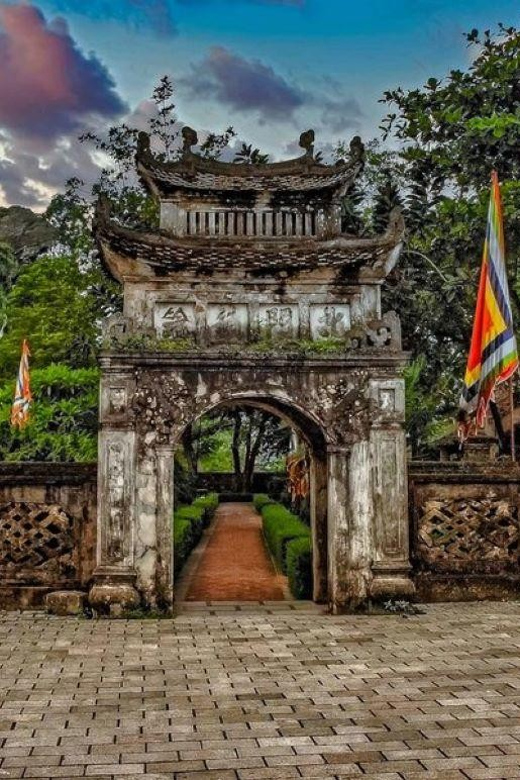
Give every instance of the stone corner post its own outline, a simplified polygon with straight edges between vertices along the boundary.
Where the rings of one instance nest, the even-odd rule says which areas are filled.
[[[157,555],[156,566],[156,597],[158,606],[167,611],[172,611],[174,598],[173,591],[174,572],[173,567],[173,523],[174,501],[174,447],[168,443],[156,446],[157,460],[157,493],[156,526]]]
[[[375,379],[370,382],[370,400],[372,408],[372,423],[370,433],[370,443],[372,467],[373,527],[372,583],[370,589],[370,598],[379,599],[396,597],[400,598],[414,596],[415,590],[410,574],[407,481],[406,441],[403,427],[404,417],[404,379]]]
[[[94,583],[89,594],[89,601],[92,607],[101,613],[116,616],[139,605],[140,598],[135,586],[136,576],[134,565],[134,520],[135,504],[134,500],[135,448],[136,434],[128,420],[127,410],[130,390],[126,376],[108,373],[101,378],[101,429],[99,435],[98,480],[97,565],[94,574]]]

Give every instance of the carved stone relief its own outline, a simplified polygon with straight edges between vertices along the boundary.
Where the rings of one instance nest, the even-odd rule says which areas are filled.
[[[372,380],[370,383],[370,392],[372,412],[372,418],[374,423],[396,422],[402,422],[404,415],[405,398],[404,395],[404,384],[403,380],[396,379],[392,380]]]
[[[174,303],[157,304],[154,310],[154,325],[159,335],[175,339],[183,339],[188,338],[194,335],[196,331],[196,318],[195,305],[190,303]]]
[[[127,392],[125,387],[111,387],[109,390],[109,413],[114,414],[120,414],[125,411],[127,404]]]
[[[112,562],[122,562],[124,555],[123,551],[125,496],[124,469],[124,446],[122,442],[110,443],[108,450],[108,480],[109,502],[108,535],[107,552]]]
[[[213,343],[231,343],[247,339],[248,331],[248,309],[246,305],[240,304],[210,304],[207,308],[206,316],[207,330],[207,340]]]
[[[294,305],[278,306],[267,306],[261,305],[258,310],[257,321],[257,328],[260,333],[276,337],[285,337],[292,338],[297,337],[299,322],[298,307]]]
[[[131,499],[134,479],[133,444],[135,434],[131,431],[118,431],[102,430],[100,444],[102,456],[102,471],[100,509],[103,520],[101,539],[104,564],[117,565],[126,565],[131,554],[131,539],[128,534],[128,529],[131,525],[132,512]]]
[[[326,338],[342,338],[350,328],[350,306],[346,304],[331,304],[325,305],[319,304],[315,304],[310,307],[310,321],[311,339],[316,340]]]

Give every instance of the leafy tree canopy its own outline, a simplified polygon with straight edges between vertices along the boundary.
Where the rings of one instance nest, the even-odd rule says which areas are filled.
[[[516,323],[520,314],[520,181],[520,32],[512,27],[500,26],[497,32],[473,30],[465,36],[474,57],[467,71],[453,70],[442,80],[431,78],[420,88],[409,90],[399,88],[385,92],[383,100],[390,110],[382,124],[383,143],[370,145],[364,179],[345,201],[344,220],[366,232],[380,231],[392,206],[400,202],[404,211],[407,231],[403,254],[384,292],[385,307],[397,309],[402,319],[404,347],[411,352],[415,365],[408,373],[416,403],[422,404],[422,413],[414,415],[408,431],[414,452],[424,451],[430,435],[448,415],[454,416],[468,347],[486,225],[491,170],[496,168],[502,181],[508,269]],[[394,150],[383,144],[392,139]]]
[[[32,370],[31,383],[34,400],[29,424],[21,430],[10,427],[10,416],[15,382],[14,378],[0,382],[0,460],[15,461],[39,460],[88,462],[96,460],[97,446],[98,396],[99,374],[98,368],[71,368],[62,364],[51,364],[43,368]]]

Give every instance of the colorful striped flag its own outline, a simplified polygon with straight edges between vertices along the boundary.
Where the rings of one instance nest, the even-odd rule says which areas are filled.
[[[463,439],[467,437],[473,419],[480,428],[484,425],[490,401],[493,397],[495,386],[511,377],[518,367],[518,353],[514,332],[505,261],[505,251],[501,197],[497,173],[493,170],[486,239],[484,249],[471,342],[460,405],[463,420],[459,428],[459,436]]]
[[[22,347],[22,351],[14,398],[11,415],[11,425],[15,427],[22,428],[26,425],[29,420],[29,411],[32,398],[30,389],[29,358],[30,354],[28,342],[24,339]]]

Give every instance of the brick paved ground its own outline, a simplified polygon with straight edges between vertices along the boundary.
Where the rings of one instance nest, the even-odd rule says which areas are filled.
[[[262,534],[262,523],[260,515],[255,511],[251,504],[237,503],[225,503],[218,507],[214,521],[202,543],[203,549],[197,560],[188,586],[186,599],[190,601],[226,601],[238,599],[245,601],[284,600],[285,576],[277,574],[265,547]]]
[[[0,778],[115,778],[196,780],[312,777],[429,778],[520,778],[520,603],[429,606],[425,616],[332,617],[286,603],[238,610],[231,606],[205,610],[187,607],[176,620],[92,621],[9,614],[0,617],[0,685],[3,695],[0,710]]]

